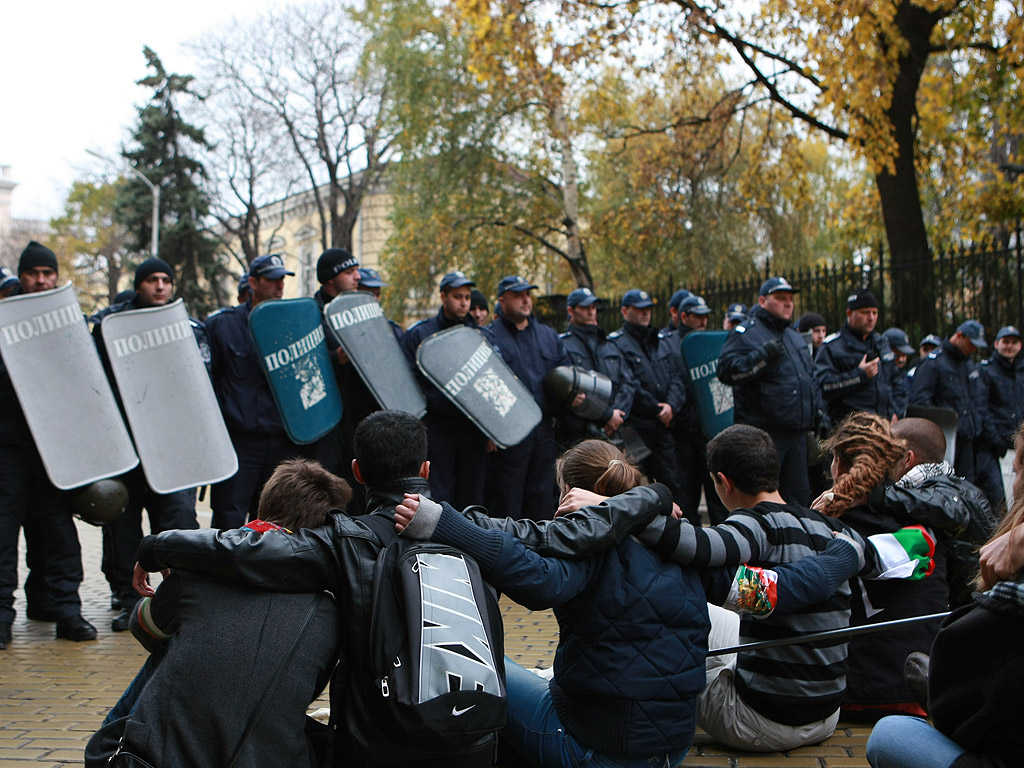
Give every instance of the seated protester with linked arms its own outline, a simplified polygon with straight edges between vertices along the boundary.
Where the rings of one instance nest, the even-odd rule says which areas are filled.
[[[772,569],[823,552],[838,532],[849,536],[865,555],[846,575],[881,576],[892,564],[839,521],[783,500],[778,491],[779,461],[772,439],[765,431],[746,425],[736,425],[720,432],[708,445],[708,466],[722,500],[733,512],[724,523],[706,529],[669,517],[656,517],[638,537],[643,544],[680,564],[702,568],[748,564]],[[735,656],[709,658],[707,683],[700,698],[698,724],[718,742],[750,751],[777,751],[819,742],[833,734],[846,682],[845,669],[846,645],[832,640],[745,652]],[[845,628],[849,619],[850,586],[842,578],[839,585],[799,612],[783,613],[777,611],[761,619],[748,615],[738,622],[723,611],[712,609],[712,647],[730,647],[738,644]],[[576,490],[569,493],[562,506],[573,510],[581,504],[600,502],[601,497]]]
[[[501,738],[530,765],[550,768],[588,764],[611,766],[676,766],[693,741],[698,695],[703,687],[708,626],[702,573],[680,567],[641,546],[620,523],[615,546],[585,559],[567,560],[541,557],[516,538],[507,521],[489,519],[477,509],[458,514],[452,507],[409,494],[395,514],[403,535],[454,544],[475,557],[488,581],[531,609],[553,607],[561,629],[551,682],[507,660],[508,721]],[[562,455],[555,469],[561,489],[579,488],[613,496],[602,503],[612,510],[633,512],[625,521],[635,526],[656,514],[674,514],[670,493],[664,485],[645,486],[642,475],[615,446],[600,440],[586,440]],[[816,588],[833,589],[860,566],[855,547],[836,541],[827,556],[807,559],[816,572],[783,572],[779,578],[779,595],[789,596],[792,578]],[[553,539],[559,537],[584,555],[586,530],[570,534],[558,529],[579,524],[580,513],[538,525]],[[707,585],[725,594],[733,569],[718,569]],[[796,610],[804,604],[784,605],[780,596],[778,610]]]
[[[351,517],[335,509],[325,526],[298,530],[288,536],[245,529],[170,532],[142,540],[135,582],[141,589],[145,572],[170,567],[201,572],[236,585],[257,587],[269,593],[331,591],[337,603],[339,635],[337,662],[330,684],[332,722],[337,724],[334,753],[335,765],[387,765],[391,768],[435,768],[442,762],[446,768],[484,768],[493,762],[494,734],[486,734],[467,747],[440,749],[405,742],[393,723],[376,721],[368,705],[367,696],[381,696],[371,676],[371,642],[372,587],[379,553],[394,536],[393,511],[406,492],[429,494],[426,429],[422,422],[406,412],[381,410],[365,418],[355,430],[353,475],[366,486],[366,515]]]
[[[314,766],[313,754],[304,734],[307,707],[325,688],[337,657],[339,618],[334,601],[328,593],[284,594],[235,586],[207,576],[176,569],[165,578],[152,597],[143,598],[131,613],[130,630],[151,654],[141,671],[86,747],[86,768],[106,766],[115,750],[122,749],[156,765],[218,768],[229,764],[237,753],[238,766]],[[256,519],[245,525],[246,530],[284,539],[301,529],[322,526],[333,510],[344,509],[352,493],[347,483],[311,461],[294,459],[279,464],[262,489]],[[258,710],[263,712],[242,744],[248,723]],[[277,681],[278,669],[287,661],[287,668]],[[265,695],[266,709],[259,709]]]
[[[974,589],[974,579],[978,571],[978,547],[990,538],[998,522],[981,490],[956,474],[952,466],[945,462],[946,439],[941,429],[931,420],[905,417],[891,426],[891,436],[906,442],[904,458],[893,471],[894,482],[888,479],[870,492],[867,503],[871,512],[888,516],[905,525],[922,524],[936,533],[946,548],[946,572],[950,607],[956,607],[969,603]]]
[[[862,536],[891,535],[915,525],[935,543],[934,569],[923,579],[912,581],[902,580],[854,581],[851,627],[942,612],[947,609],[949,592],[946,580],[946,546],[929,528],[924,528],[898,504],[869,505],[869,496],[883,481],[897,473],[907,454],[907,443],[893,433],[888,420],[873,414],[855,412],[846,417],[823,447],[832,454],[833,488],[813,503],[823,514],[838,517]],[[906,657],[913,652],[926,653],[937,630],[937,623],[918,623],[854,637],[849,643],[848,682],[843,704],[844,716],[872,721],[885,714],[900,712],[924,715],[904,680],[903,670]],[[944,508],[939,504],[930,510],[938,517],[951,515],[950,505]]]

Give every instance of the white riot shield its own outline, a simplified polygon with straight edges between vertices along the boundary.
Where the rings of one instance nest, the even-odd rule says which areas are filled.
[[[324,308],[327,324],[368,388],[383,409],[402,410],[421,418],[426,413],[426,401],[407,359],[377,301],[371,293],[357,291],[341,293]]]
[[[139,463],[75,295],[69,283],[55,290],[17,296],[0,301],[0,351],[49,478],[56,488],[71,489],[105,478],[123,474]]]
[[[232,476],[237,470],[237,460],[183,302],[179,300],[164,306],[107,314],[102,321],[103,340],[147,482],[154,491],[162,494],[218,482]]]
[[[423,374],[483,432],[502,449],[520,443],[542,419],[542,413],[532,394],[516,376],[479,330],[461,325],[430,335],[420,344],[416,356],[417,364]]]

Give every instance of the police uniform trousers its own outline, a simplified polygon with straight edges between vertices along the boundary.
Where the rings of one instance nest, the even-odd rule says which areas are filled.
[[[471,505],[485,503],[485,481],[487,476],[488,458],[486,451],[487,438],[465,417],[433,419],[428,415],[425,419],[428,436],[428,458],[430,462],[429,482],[432,498],[438,501],[447,501],[458,510]]]
[[[963,436],[958,432],[956,436],[955,445],[955,456],[954,467],[957,475],[962,477],[974,484],[977,478],[976,467],[976,460],[974,443],[974,439]]]
[[[729,512],[718,497],[714,482],[707,468],[706,440],[702,433],[684,429],[676,429],[673,435],[683,502],[680,505],[687,519],[695,525],[701,525],[701,519],[698,511],[702,490],[706,501],[710,525],[716,525],[728,518]]]
[[[810,502],[810,487],[808,471],[807,436],[806,430],[791,430],[767,429],[777,449],[780,464],[779,493],[787,502],[806,507]]]
[[[238,470],[235,475],[211,487],[211,505],[213,512],[211,527],[217,529],[238,528],[245,524],[258,505],[259,494],[263,485],[281,461],[301,454],[300,447],[290,441],[284,433],[247,433],[228,431],[238,459]]]
[[[664,483],[671,491],[674,502],[686,511],[682,487],[679,476],[675,441],[670,430],[660,426],[653,429],[643,428],[632,425],[651,453],[642,463],[641,468],[650,481]]]
[[[140,599],[131,584],[139,545],[143,537],[142,520],[142,509],[146,510],[149,521],[150,533],[155,534],[174,529],[195,529],[199,527],[195,507],[195,489],[188,489],[168,494],[159,494],[149,487],[141,468],[137,468],[123,478],[129,490],[129,502],[123,515],[104,526],[102,531],[103,553],[101,568],[110,586],[112,594],[120,599],[124,608],[128,609]]]
[[[491,485],[487,490],[488,508],[492,516],[539,520],[552,519],[556,507],[557,495],[554,476],[554,466],[557,450],[554,427],[550,419],[544,418],[520,443],[498,452],[495,459]]]
[[[998,514],[1005,503],[1005,491],[1000,463],[1001,456],[989,447],[975,445],[975,472],[976,476],[974,484],[983,491],[989,502],[992,510]]]
[[[33,542],[31,561],[33,567],[32,590],[26,592],[33,601],[33,609],[45,610],[51,620],[80,615],[81,604],[78,592],[83,576],[80,545],[67,493],[54,488],[47,476],[40,457],[34,446],[2,445],[0,449],[0,569],[0,622],[6,623],[15,620],[14,594],[17,584],[19,530],[24,527],[27,539]],[[38,605],[34,599],[45,600],[45,605]]]

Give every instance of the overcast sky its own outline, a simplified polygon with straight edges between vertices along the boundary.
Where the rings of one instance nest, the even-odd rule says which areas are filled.
[[[91,3],[63,0],[4,3],[0,44],[0,165],[8,165],[11,180],[17,182],[12,201],[13,217],[48,219],[60,213],[66,193],[75,178],[103,164],[86,153],[86,148],[114,157],[128,137],[137,115],[136,108],[148,98],[148,90],[134,83],[147,74],[142,48],[146,44],[158,53],[168,71],[193,74],[192,61],[180,44],[233,18],[252,18],[275,4],[269,0],[179,0],[171,4],[117,0]]]

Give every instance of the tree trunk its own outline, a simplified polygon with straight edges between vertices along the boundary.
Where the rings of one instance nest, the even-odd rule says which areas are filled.
[[[559,98],[554,104],[552,111],[552,118],[560,148],[563,181],[562,190],[564,216],[563,221],[567,234],[567,257],[574,279],[579,287],[593,288],[593,279],[583,250],[578,226],[579,216],[578,193],[578,169],[573,155],[568,126],[562,102]]]

